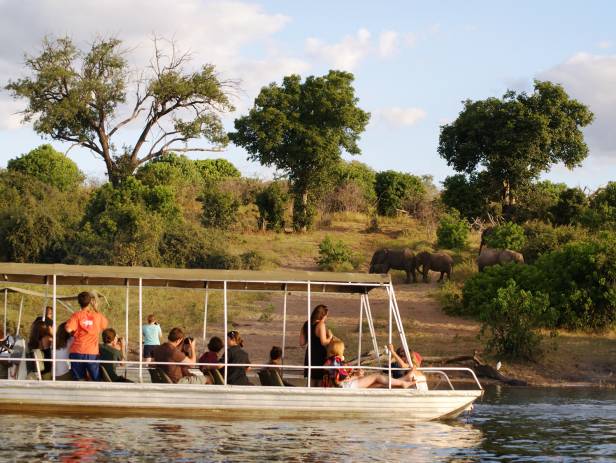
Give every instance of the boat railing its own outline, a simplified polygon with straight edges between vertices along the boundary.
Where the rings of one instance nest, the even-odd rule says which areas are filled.
[[[271,364],[245,364],[220,362],[214,363],[194,362],[196,363],[154,361],[148,362],[136,360],[104,360],[98,359],[94,360],[80,359],[49,359],[26,357],[3,357],[1,361],[16,364],[23,362],[66,363],[94,363],[104,365],[115,365],[120,366],[124,369],[137,371],[145,369],[157,368],[161,365],[175,365],[194,369],[209,368],[214,367],[220,369],[232,367],[262,368],[285,370],[305,370],[307,366],[286,364],[279,365]],[[427,367],[416,369],[423,373],[438,375],[444,378],[451,390],[455,389],[447,372],[459,372],[468,373],[473,379],[479,390],[483,389],[474,371],[467,367]],[[364,370],[386,374],[390,371],[408,371],[408,368],[353,365],[333,366],[313,366],[312,369],[331,370]],[[16,379],[10,378],[14,381],[23,381]]]

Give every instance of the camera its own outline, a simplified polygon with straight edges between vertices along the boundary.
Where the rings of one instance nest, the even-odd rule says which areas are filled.
[[[185,337],[183,343],[185,344],[189,344],[194,340],[193,337],[187,336],[189,337]]]

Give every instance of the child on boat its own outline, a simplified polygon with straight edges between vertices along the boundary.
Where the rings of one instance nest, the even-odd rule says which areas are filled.
[[[359,388],[366,388],[387,387],[391,381],[391,387],[409,388],[413,383],[407,379],[390,379],[385,375],[377,373],[365,375],[362,369],[355,371],[344,368],[344,352],[345,346],[342,340],[334,338],[328,346],[328,357],[324,366],[339,367],[327,369],[324,378],[324,384],[326,387]]]
[[[154,349],[161,344],[162,336],[162,331],[154,313],[147,316],[147,324],[143,325],[142,329],[143,339],[143,360],[148,363],[152,361],[153,357]]]

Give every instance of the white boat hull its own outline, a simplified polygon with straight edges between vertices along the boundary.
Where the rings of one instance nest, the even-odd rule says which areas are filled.
[[[324,414],[351,415],[362,415],[368,417],[398,418],[414,421],[422,421],[454,418],[471,407],[472,403],[483,394],[481,390],[439,390],[422,392],[417,390],[355,389],[287,387],[188,385],[104,383],[82,382],[14,381],[0,380],[0,410],[8,411],[33,412],[41,411],[71,413],[113,413],[198,416],[216,415],[221,412],[231,411],[261,416],[265,413],[294,416],[320,416]]]

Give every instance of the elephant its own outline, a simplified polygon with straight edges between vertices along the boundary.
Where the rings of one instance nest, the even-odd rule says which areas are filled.
[[[450,280],[453,272],[453,259],[449,255],[442,253],[432,253],[424,251],[417,254],[416,259],[416,267],[422,273],[424,282],[428,282],[428,274],[430,270],[440,272],[439,282],[443,281],[445,273]]]
[[[478,268],[480,272],[486,267],[501,264],[505,264],[510,262],[519,263],[524,263],[524,258],[522,254],[518,252],[507,249],[495,249],[484,247],[477,259]]]
[[[390,269],[403,270],[406,272],[406,283],[411,283],[411,274],[414,282],[416,282],[416,268],[415,255],[410,249],[406,248],[398,250],[393,250],[385,248],[378,250],[374,253],[370,263],[369,273],[387,273]]]

